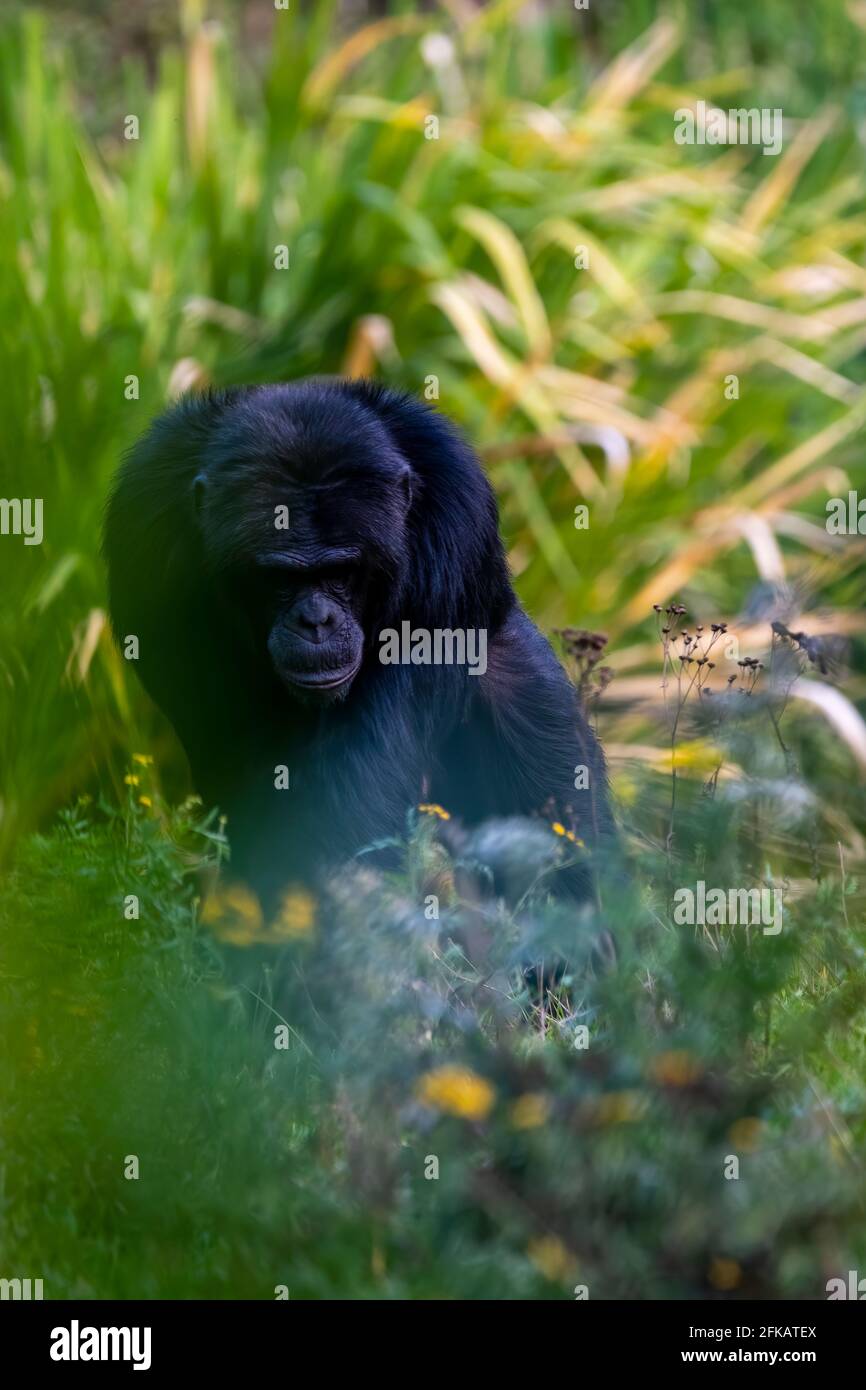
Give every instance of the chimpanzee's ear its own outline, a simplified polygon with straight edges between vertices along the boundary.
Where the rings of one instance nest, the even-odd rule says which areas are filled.
[[[407,465],[398,482],[405,501],[406,512],[408,512],[411,508],[414,493],[412,471]]]
[[[206,485],[206,474],[201,470],[196,476],[192,485],[192,489],[193,507],[196,515],[200,514],[204,501]]]

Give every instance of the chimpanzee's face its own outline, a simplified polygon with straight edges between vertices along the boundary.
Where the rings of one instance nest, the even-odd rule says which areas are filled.
[[[223,424],[207,470],[195,480],[195,504],[205,552],[212,573],[241,607],[255,648],[294,699],[325,704],[346,698],[382,623],[382,616],[398,590],[407,547],[407,515],[410,503],[409,469],[384,432],[365,416],[348,423],[321,418],[299,419],[288,387],[263,428],[261,408],[249,422],[240,409]]]
[[[291,693],[330,699],[344,698],[360,668],[365,652],[364,613],[369,569],[360,548],[320,546],[314,551],[279,549],[259,554],[249,585],[250,618],[254,627],[261,631],[274,672]]]

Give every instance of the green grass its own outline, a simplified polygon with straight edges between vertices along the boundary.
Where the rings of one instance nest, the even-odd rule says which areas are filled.
[[[865,1257],[860,1156],[864,1139],[862,926],[843,927],[833,889],[794,911],[773,947],[760,933],[674,930],[652,862],[640,865],[643,890],[606,887],[605,921],[616,924],[619,968],[598,978],[577,974],[568,1002],[545,1013],[514,983],[513,954],[526,949],[527,919],[501,912],[488,922],[442,887],[448,869],[427,825],[414,833],[408,871],[389,883],[366,871],[343,878],[312,939],[278,948],[256,942],[231,948],[197,925],[190,866],[220,852],[193,806],[158,823],[131,798],[126,810],[78,806],[51,835],[31,840],[3,899],[4,1135],[4,1267],[39,1272],[51,1297],[269,1297],[284,1283],[293,1297],[572,1297],[574,1284],[588,1284],[590,1297],[823,1296],[824,1281]],[[545,925],[546,950],[576,956],[594,929],[537,904],[530,920]],[[436,1103],[423,1103],[423,1077],[445,1065],[472,1073]],[[434,882],[443,895],[440,921],[427,922],[422,905]],[[123,899],[136,889],[142,896],[140,919],[124,920]],[[472,932],[483,922],[493,942],[473,959]],[[488,1085],[490,1106],[472,1106],[471,1086]],[[723,1176],[733,1154],[741,1165],[737,1181]],[[281,1020],[289,1026],[286,1048],[274,1046]],[[469,1085],[468,1115],[451,1114]],[[717,829],[710,810],[700,818],[707,836]],[[138,1178],[125,1177],[131,1155],[138,1160]],[[436,1157],[438,1180],[424,1177]]]
[[[826,1278],[863,1265],[864,1038],[863,538],[826,536],[825,499],[864,485],[863,92],[855,70],[863,23],[841,2],[814,7],[790,24],[788,8],[612,6],[604,18],[494,3],[470,23],[405,8],[357,48],[332,4],[278,15],[266,50],[238,48],[231,5],[219,29],[193,4],[160,10],[168,33],[152,83],[136,61],[107,62],[97,23],[65,26],[64,11],[6,19],[0,31],[0,449],[4,495],[44,498],[45,543],[0,537],[0,827],[3,1020],[0,1272],[44,1277],[48,1296],[245,1296],[302,1296],[568,1297],[579,1282],[597,1296],[821,1296]],[[121,452],[182,386],[341,372],[375,375],[420,393],[435,376],[440,402],[480,447],[501,503],[503,530],[521,598],[545,628],[586,622],[607,630],[614,678],[597,707],[630,865],[628,889],[606,884],[601,917],[574,926],[541,901],[490,922],[452,884],[454,869],[426,826],[414,827],[405,871],[392,881],[347,877],[307,942],[232,946],[198,920],[202,865],[223,854],[219,825],[190,803],[182,754],[109,640],[98,540],[105,492]],[[672,830],[671,680],[664,694],[653,604],[685,603],[687,626],[727,620],[740,648],[712,674],[713,701],[688,699],[674,741],[675,811]],[[785,884],[785,928],[780,938],[675,926],[672,889],[700,878],[739,885]],[[785,152],[676,146],[672,112],[699,97],[727,106],[783,106]],[[598,979],[579,970],[560,1008],[540,1015],[512,968],[531,938],[578,959],[604,923],[616,936],[620,965]],[[841,690],[807,662],[786,668],[768,623],[779,610],[794,629],[845,635],[852,648]],[[492,1108],[471,1121],[421,1103],[424,1074],[448,1063],[489,1082]],[[767,662],[755,696],[718,704],[738,654]],[[438,68],[419,42],[430,31],[452,39]],[[442,920],[423,918],[425,893],[442,891]],[[286,1051],[272,1045],[280,1018],[293,1028]],[[722,1177],[729,1153],[740,1155],[740,1180]],[[127,1154],[139,1155],[140,1179],[123,1178]],[[127,894],[140,897],[140,919],[123,918]],[[276,245],[289,246],[290,270],[274,269]],[[589,529],[574,529],[574,507],[589,505]],[[423,138],[428,114],[440,116],[439,139]],[[122,138],[127,115],[139,118],[139,139]],[[439,1181],[423,1177],[429,1154],[440,1159]],[[571,1044],[585,1021],[589,1051]]]

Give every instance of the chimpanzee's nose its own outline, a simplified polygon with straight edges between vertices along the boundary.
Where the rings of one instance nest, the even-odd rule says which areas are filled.
[[[337,612],[335,607],[323,594],[315,593],[299,599],[293,609],[290,620],[297,633],[308,641],[317,644],[322,644],[332,636],[337,623]]]

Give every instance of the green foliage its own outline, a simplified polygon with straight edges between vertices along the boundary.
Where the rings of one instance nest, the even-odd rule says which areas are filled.
[[[638,11],[619,6],[603,43],[594,20],[558,6],[530,20],[511,4],[491,5],[469,23],[409,12],[387,18],[368,41],[343,34],[328,3],[276,13],[263,70],[237,53],[229,28],[200,24],[201,6],[185,6],[182,46],[161,50],[155,84],[132,62],[107,81],[104,102],[84,108],[76,40],[35,12],[4,26],[0,48],[0,264],[5,330],[0,351],[5,408],[0,453],[7,495],[44,497],[45,542],[0,547],[5,604],[0,619],[0,757],[5,773],[0,853],[80,790],[116,794],[127,749],[150,745],[176,793],[183,765],[104,629],[104,579],[97,549],[103,503],[116,460],[171,394],[203,380],[271,380],[312,372],[371,372],[419,393],[436,376],[440,403],[485,451],[521,596],[547,625],[590,614],[616,637],[615,669],[627,677],[650,669],[654,654],[644,641],[650,601],[683,595],[700,618],[733,615],[758,572],[767,573],[767,536],[775,532],[791,579],[808,578],[813,600],[833,604],[849,634],[862,631],[862,543],[855,537],[826,556],[823,499],[863,479],[860,326],[863,179],[856,92],[842,109],[816,106],[815,93],[792,85],[782,52],[799,53],[806,40],[779,27],[779,67],[762,68],[763,20],[691,29],[675,6],[643,33]],[[783,105],[788,131],[782,155],[768,159],[756,147],[682,147],[673,141],[673,109],[698,97],[726,105]],[[803,16],[811,53],[841,75],[856,21],[836,4]],[[736,517],[752,509],[766,529],[744,531]],[[274,246],[289,246],[290,269],[274,269]],[[589,528],[574,530],[576,504],[590,506]],[[424,138],[427,114],[439,113],[439,139]],[[725,378],[739,375],[739,398],[725,398]],[[633,710],[628,741],[647,741]],[[139,139],[124,139],[126,116],[137,117]],[[586,246],[590,266],[574,269],[575,248]]]
[[[79,805],[49,836],[31,839],[3,896],[3,1063],[4,1259],[9,1267],[40,1271],[51,1297],[271,1297],[281,1283],[296,1297],[572,1297],[575,1284],[588,1284],[591,1297],[822,1297],[824,1279],[865,1259],[859,1153],[864,1137],[862,927],[844,926],[829,894],[791,913],[778,940],[738,926],[717,932],[675,926],[659,897],[635,886],[654,880],[653,862],[634,865],[632,883],[603,880],[602,922],[615,923],[619,961],[615,971],[573,970],[546,1001],[521,982],[530,922],[545,922],[547,955],[580,960],[599,923],[594,912],[562,914],[531,893],[517,914],[452,887],[459,873],[427,822],[413,830],[407,871],[386,880],[369,868],[346,869],[318,905],[315,927],[277,948],[255,927],[235,946],[198,924],[193,872],[220,859],[220,839],[192,804],[159,821],[131,795],[124,810]],[[124,920],[123,900],[141,891],[141,918]],[[502,853],[516,855],[523,830],[508,830]],[[442,901],[438,920],[422,910],[434,888]],[[131,1155],[139,1159],[138,1179],[123,1176]]]
[[[787,3],[696,8],[619,2],[587,12],[502,3],[419,12],[402,5],[357,38],[331,2],[277,13],[266,45],[235,45],[244,6],[188,4],[152,6],[144,66],[129,56],[130,30],[63,6],[6,19],[0,32],[0,455],[6,496],[44,498],[44,544],[0,543],[0,855],[3,859],[0,1088],[4,1266],[45,1278],[47,1296],[271,1297],[281,1283],[296,1297],[569,1297],[583,1283],[594,1297],[821,1296],[826,1278],[863,1265],[864,1014],[863,538],[826,535],[825,499],[864,485],[861,12],[838,0],[791,15]],[[419,393],[436,377],[440,404],[480,446],[501,503],[505,540],[522,599],[545,626],[591,619],[608,630],[612,681],[585,669],[586,635],[564,635],[609,753],[629,874],[603,874],[601,905],[575,920],[535,891],[511,909],[478,895],[489,841],[452,860],[430,818],[411,825],[404,870],[384,880],[362,857],[315,907],[291,902],[275,927],[236,895],[231,926],[198,900],[226,851],[222,824],[189,800],[180,750],[108,634],[98,541],[104,496],[119,456],[166,401],[188,386],[338,371],[377,375]],[[784,153],[676,145],[672,111],[699,98],[729,107],[783,107]],[[677,924],[673,893],[696,881],[785,888],[784,931]],[[845,695],[796,643],[771,635],[770,619],[853,644]],[[714,620],[739,642],[694,689],[686,656]],[[575,853],[541,826],[503,829],[500,851],[512,866],[530,863],[540,837]],[[551,998],[526,985],[520,965],[538,956],[571,964]],[[616,937],[617,968],[600,967],[604,929]],[[740,1157],[740,1179],[725,1179],[726,1154]],[[275,270],[274,247],[285,244],[291,268]]]

